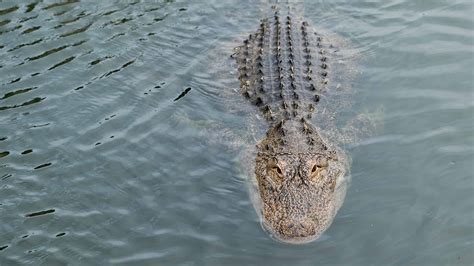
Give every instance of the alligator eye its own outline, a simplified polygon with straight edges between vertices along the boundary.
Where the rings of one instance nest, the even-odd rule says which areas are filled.
[[[324,163],[317,163],[313,165],[310,176],[313,178],[317,178],[322,171],[327,167],[327,164],[323,162]]]
[[[282,175],[282,170],[279,168],[281,167],[275,166],[276,170],[278,174]]]
[[[280,182],[282,181],[284,177],[283,176],[283,172],[281,168],[279,166],[275,165],[274,165],[272,169],[273,173],[274,173],[273,175],[275,179],[275,181]]]
[[[328,163],[326,159],[321,159],[323,160],[320,160],[313,165],[311,172],[313,175],[317,173],[327,167],[328,167]]]

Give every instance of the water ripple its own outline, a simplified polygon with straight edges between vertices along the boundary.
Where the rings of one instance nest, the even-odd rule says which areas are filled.
[[[274,3],[247,1],[226,1],[186,2],[164,1],[87,2],[62,0],[50,2],[0,3],[0,217],[0,264],[61,265],[79,261],[84,264],[237,265],[308,265],[312,263],[369,265],[390,264],[469,264],[471,219],[462,214],[470,213],[472,188],[472,110],[472,21],[471,6],[463,1],[437,2],[394,0],[379,2],[329,1],[290,3],[316,26],[336,32],[347,38],[351,49],[342,60],[362,59],[356,70],[362,74],[352,83],[355,90],[353,112],[371,110],[366,117],[381,120],[377,133],[350,147],[353,181],[344,206],[330,230],[318,242],[298,247],[282,245],[271,240],[260,226],[239,167],[244,159],[237,154],[241,147],[254,146],[264,128],[258,124],[259,118],[239,95],[235,69],[229,57],[237,43],[255,28]]]
[[[0,11],[0,15],[4,15],[15,11],[19,9],[19,7],[17,6],[12,6],[12,7],[4,9],[1,9]]]

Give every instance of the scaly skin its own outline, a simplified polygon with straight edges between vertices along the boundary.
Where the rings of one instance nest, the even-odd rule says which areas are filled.
[[[257,148],[256,167],[255,172],[258,184],[262,208],[263,225],[272,235],[283,241],[293,243],[303,243],[311,241],[319,237],[330,225],[340,206],[340,194],[336,193],[336,187],[345,175],[347,167],[347,161],[344,154],[340,150],[331,147],[322,139],[314,128],[305,122],[290,120],[283,120],[282,122],[273,126],[267,133],[267,137],[258,144]]]
[[[270,125],[267,135],[257,146],[257,153],[255,171],[260,198],[262,224],[273,236],[282,241],[292,243],[304,243],[317,239],[330,225],[342,203],[345,193],[345,184],[344,177],[348,169],[346,155],[338,148],[324,140],[318,130],[311,123],[312,114],[320,101],[324,100],[329,66],[325,52],[322,37],[311,31],[307,23],[298,21],[289,15],[281,18],[277,11],[273,17],[263,19],[257,32],[250,35],[234,56],[238,62],[242,94],[258,107]]]

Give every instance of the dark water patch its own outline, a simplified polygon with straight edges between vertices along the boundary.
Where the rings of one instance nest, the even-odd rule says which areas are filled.
[[[145,94],[146,95],[147,95],[152,92],[152,89],[148,89],[148,91],[143,93]]]
[[[186,11],[188,9],[186,8],[180,8],[179,11]]]
[[[65,37],[70,36],[81,33],[87,30],[93,23],[90,23],[84,26],[85,27],[79,28],[77,29],[60,35],[60,37]]]
[[[73,90],[77,90],[75,91],[80,90],[84,88],[85,87],[81,85],[81,86],[78,87]]]
[[[107,77],[113,74],[118,72],[127,67],[135,62],[135,58],[134,60],[132,60],[126,63],[119,68],[117,69],[111,70],[113,71],[108,72],[100,77],[100,78]]]
[[[97,142],[96,144],[95,142],[95,146],[97,146],[101,144],[101,142]]]
[[[20,105],[21,106],[25,106],[33,104],[40,102],[45,99],[45,97],[41,98],[42,97],[37,97]]]
[[[26,214],[25,217],[33,217],[40,216],[52,213],[56,212],[55,211],[55,209],[50,209],[42,211]]]
[[[14,6],[12,7],[0,10],[0,15],[4,15],[15,11],[19,8],[18,6]]]
[[[107,40],[108,41],[109,41],[121,36],[124,36],[126,34],[123,32],[121,33],[119,33],[114,35]]]
[[[70,10],[64,10],[56,13],[54,13],[54,16],[61,16]]]
[[[2,31],[0,31],[0,35],[4,34],[5,33],[11,32],[21,28],[22,26],[23,25],[18,25],[14,27],[13,28]]]
[[[84,17],[85,17],[91,14],[89,14],[84,11],[83,11],[74,18],[73,18],[66,20],[61,21],[60,24],[54,27],[55,29],[60,28],[66,25],[77,21]]]
[[[54,65],[47,70],[52,70],[60,66],[68,63],[75,59],[75,56],[70,56],[72,57],[67,58],[60,62]]]
[[[0,27],[6,25],[12,21],[8,19],[6,20],[0,21]]]
[[[3,245],[5,246],[0,246],[0,251],[1,251],[9,247],[8,245]]]
[[[50,125],[50,123],[43,123],[45,124],[41,124],[30,126],[30,128],[37,128],[44,127]]]
[[[34,167],[34,170],[36,170],[44,168],[49,166],[53,164],[51,163],[44,163],[46,164],[42,164],[38,166]]]
[[[80,2],[77,0],[69,0],[67,1],[56,3],[51,4],[43,8],[45,10],[53,8],[62,6],[70,4]]]
[[[0,111],[16,108],[38,103],[45,99],[45,97],[41,98],[42,97],[37,97],[33,99],[24,103],[19,105],[7,106],[0,106]]]
[[[37,88],[38,87],[31,87],[29,88],[21,89],[6,93],[1,99],[0,97],[0,100],[2,100],[16,95],[28,92]]]
[[[104,56],[106,57],[102,57],[97,59],[90,62],[89,65],[92,66],[98,64],[103,61],[107,59],[109,59],[113,57],[111,56]]]
[[[114,114],[110,116],[105,118],[104,120],[108,121],[109,120],[117,116],[115,115],[117,114]]]
[[[89,40],[86,39],[84,40],[82,40],[71,45],[72,47],[79,46],[87,42]]]
[[[162,7],[154,7],[156,8],[152,8],[144,10],[144,12],[152,12],[158,10],[162,9],[160,8]]]
[[[8,82],[8,84],[12,84],[17,82],[21,80],[21,77],[19,77],[17,78],[12,80]]]
[[[121,19],[120,19],[114,22],[114,25],[117,25],[125,23],[129,21],[133,20],[133,18],[123,18]]]
[[[39,2],[35,2],[28,4],[26,7],[25,13],[28,13],[34,10],[36,6]]]
[[[47,51],[46,51],[39,55],[27,58],[26,60],[31,61],[37,60],[50,55],[58,52],[63,50],[64,49],[68,47],[68,45],[65,45],[63,46],[51,49]]]
[[[110,25],[119,25],[127,22],[133,20],[133,18],[120,18],[122,19],[118,19],[111,21],[109,21],[103,24],[102,27],[106,27]]]
[[[8,137],[0,137],[0,141],[4,141],[8,139]]]
[[[61,233],[56,234],[55,238],[56,237],[61,237],[66,235],[67,234],[63,232]]]
[[[4,152],[0,152],[0,158],[2,158],[7,156],[11,153],[8,151],[2,151]]]
[[[22,152],[21,151],[21,155],[25,155],[33,152],[33,150],[32,149],[28,149],[26,150]]]
[[[117,9],[115,10],[108,11],[102,14],[102,16],[107,16],[117,12],[121,10]]]
[[[60,24],[53,27],[54,29],[58,29],[68,24],[76,21],[80,19],[80,17],[77,17],[69,20],[67,20],[60,22]]]
[[[10,52],[21,48],[27,46],[31,46],[39,43],[43,41],[42,37],[41,39],[38,39],[34,41],[27,43],[20,44],[8,50],[8,52]]]
[[[93,49],[89,49],[89,50],[83,53],[82,55],[87,55],[92,53],[95,51]]]
[[[29,237],[31,235],[28,234],[23,236],[20,238],[24,239]]]
[[[136,60],[132,60],[126,63],[121,67],[122,69],[125,68],[130,65],[134,63],[135,61]]]
[[[12,174],[4,174],[0,179],[3,180],[5,180],[13,176]]]
[[[19,20],[19,23],[23,23],[30,20],[34,19],[38,17],[38,15],[34,15],[36,16],[26,17],[25,17]]]
[[[163,20],[170,15],[168,14],[163,15],[165,16],[154,18],[155,23],[156,22],[159,22]]]
[[[29,28],[23,31],[21,34],[27,34],[35,31],[41,28],[41,26],[36,26]]]
[[[32,77],[36,76],[42,73],[39,72],[36,72],[36,73],[31,74],[31,78]]]
[[[185,89],[178,97],[173,100],[176,101],[177,101],[183,97],[188,93],[190,92],[191,88],[189,87]]]
[[[104,121],[108,121],[117,116],[118,115],[114,114],[110,116],[105,118]],[[102,124],[105,122],[101,121],[97,124]]]

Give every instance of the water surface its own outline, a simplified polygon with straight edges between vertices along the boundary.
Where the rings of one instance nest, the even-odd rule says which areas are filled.
[[[296,247],[274,241],[263,231],[250,201],[239,155],[243,140],[248,140],[248,117],[254,110],[243,101],[234,97],[238,81],[228,57],[244,35],[254,30],[272,3],[237,1],[201,1],[192,3],[168,1],[81,2],[77,1],[55,2],[0,1],[0,265],[109,265],[414,265],[471,265],[474,261],[474,173],[473,4],[469,1],[418,1],[395,0],[379,2],[317,1],[294,4],[313,25],[330,30],[349,40],[353,52],[358,54],[358,75],[352,82],[353,104],[347,114],[368,113],[378,121],[376,132],[347,147],[352,160],[352,182],[344,204],[330,229],[318,241]],[[172,101],[189,86],[191,91],[178,101]]]

